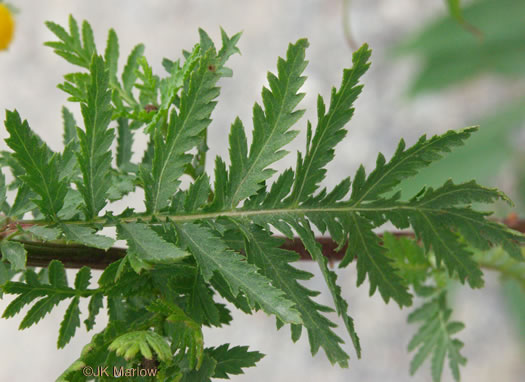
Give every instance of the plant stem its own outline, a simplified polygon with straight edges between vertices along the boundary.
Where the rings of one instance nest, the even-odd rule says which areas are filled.
[[[52,259],[60,260],[66,268],[80,268],[83,266],[88,266],[94,269],[104,269],[110,264],[122,258],[126,255],[126,249],[115,247],[111,248],[106,251],[100,249],[79,245],[70,245],[54,243],[48,243],[32,241],[20,241],[24,246],[27,252],[27,266],[46,267]],[[328,237],[317,237],[316,240],[321,244],[323,255],[327,257],[331,261],[339,261],[344,257],[346,249],[346,245],[337,251],[338,244]],[[277,237],[284,241],[280,248],[296,252],[300,255],[301,260],[311,260],[310,255],[299,238],[290,239],[279,236]],[[482,268],[493,270],[500,270],[497,264],[485,261],[479,261]],[[397,237],[414,237],[414,233],[407,231],[395,231],[390,233]],[[524,221],[522,227],[525,227]]]

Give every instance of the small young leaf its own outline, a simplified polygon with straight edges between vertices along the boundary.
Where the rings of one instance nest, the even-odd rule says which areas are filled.
[[[118,337],[109,345],[108,349],[111,351],[115,351],[118,356],[122,356],[128,360],[133,359],[137,354],[139,350],[145,359],[153,359],[152,349],[155,353],[157,358],[162,361],[167,361],[173,356],[169,346],[164,339],[164,338],[156,333],[149,331],[134,331],[122,335]]]

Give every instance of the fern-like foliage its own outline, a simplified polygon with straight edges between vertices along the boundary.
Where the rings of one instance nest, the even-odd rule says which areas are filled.
[[[408,346],[408,351],[418,350],[411,363],[410,368],[411,374],[414,374],[426,358],[432,355],[431,360],[431,368],[433,381],[440,381],[443,369],[445,358],[448,357],[449,363],[453,376],[457,382],[460,378],[459,366],[466,364],[466,359],[459,353],[464,344],[452,336],[464,328],[464,324],[457,321],[450,321],[450,317],[452,312],[446,305],[446,296],[442,292],[438,297],[422,306],[410,314],[408,318],[408,322],[413,323],[423,321],[422,325],[410,342]]]
[[[459,366],[464,364],[458,340],[450,338],[461,326],[451,321],[443,292],[447,280],[456,279],[475,288],[483,286],[482,272],[472,250],[501,246],[517,263],[521,258],[522,236],[487,218],[491,213],[476,211],[471,204],[508,200],[501,192],[470,182],[457,185],[450,180],[440,187],[402,198],[396,188],[402,181],[465,142],[477,128],[469,128],[419,140],[408,148],[402,140],[389,162],[379,153],[375,169],[367,175],[363,166],[331,190],[322,189],[327,164],[334,158],[336,145],[346,136],[346,126],[354,112],[353,104],[362,90],[360,81],[370,65],[371,50],[365,44],[353,54],[353,67],[344,70],[340,87],[332,89],[329,102],[318,96],[316,125],[308,121],[305,153],[297,153],[297,168],[284,170],[271,184],[275,163],[287,154],[285,147],[298,133],[292,129],[304,113],[300,108],[308,42],[304,38],[288,46],[285,58],[278,58],[276,74],[268,73],[268,86],[262,90],[262,103],[253,106],[253,132],[250,139],[240,118],[235,119],[229,132],[229,166],[222,157],[215,160],[214,181],[204,172],[207,146],[206,134],[220,91],[218,80],[233,73],[225,66],[229,57],[238,52],[239,34],[230,37],[221,30],[222,47],[218,50],[208,35],[200,29],[198,43],[179,60],[163,60],[166,76],[155,75],[140,44],[133,49],[119,75],[119,45],[116,33],[110,29],[104,55],[99,54],[88,22],[81,25],[71,16],[68,31],[55,23],[46,23],[59,40],[45,44],[80,69],[67,75],[60,88],[70,95],[70,101],[80,103],[84,126],[78,126],[71,112],[64,107],[64,151],[55,154],[14,111],[8,111],[5,123],[11,152],[2,154],[2,164],[16,176],[11,186],[19,190],[12,204],[5,199],[5,177],[0,177],[0,209],[4,215],[0,270],[3,293],[17,295],[5,310],[4,317],[12,317],[28,304],[33,304],[20,323],[21,329],[34,325],[63,300],[71,300],[59,329],[58,347],[66,346],[80,325],[80,300],[89,299],[84,326],[92,331],[98,314],[105,306],[110,320],[105,328],[93,337],[78,359],[59,377],[60,381],[87,381],[82,368],[103,365],[118,368],[135,368],[146,364],[155,367],[157,380],[204,381],[239,374],[262,358],[260,353],[227,344],[212,348],[204,346],[202,326],[218,327],[231,322],[231,305],[249,314],[257,309],[276,317],[278,329],[289,323],[293,342],[298,340],[305,329],[313,355],[322,349],[331,363],[346,367],[350,357],[328,313],[335,311],[342,321],[359,358],[362,351],[349,303],[343,298],[336,271],[330,269],[314,234],[316,229],[331,236],[341,248],[347,247],[340,268],[355,262],[358,286],[368,280],[370,295],[378,291],[386,303],[393,299],[400,307],[412,305],[412,291],[431,300],[410,316],[410,321],[425,320],[409,349],[420,347],[410,370],[414,371],[431,352],[433,379],[440,378],[446,353],[454,376],[459,379]],[[115,241],[99,232],[106,227],[116,227],[116,239],[127,242],[126,256],[108,264],[94,289],[89,267],[78,270],[73,287],[68,284],[60,251],[69,247],[101,256]],[[298,254],[281,248],[283,241],[272,233],[277,230],[289,238],[297,237],[318,265],[332,297],[333,307],[322,305],[314,299],[320,293],[303,285],[313,275],[297,267]],[[386,221],[401,229],[411,228],[423,246],[386,235],[383,239],[376,232]],[[144,193],[144,206],[115,213],[111,203],[140,188]],[[55,259],[38,273],[24,265],[37,250],[51,252]],[[150,141],[139,161],[132,151],[136,131],[143,131]],[[188,188],[180,188],[183,175],[191,178]],[[217,294],[229,301],[230,306],[216,301]],[[18,272],[23,277],[18,281],[8,281]]]

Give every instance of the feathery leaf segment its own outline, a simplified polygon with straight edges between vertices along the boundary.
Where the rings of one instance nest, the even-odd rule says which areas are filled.
[[[440,378],[446,353],[455,379],[459,379],[459,366],[466,362],[459,352],[463,343],[450,337],[463,327],[450,319],[444,280],[456,279],[477,289],[483,285],[483,276],[473,251],[499,246],[515,260],[521,260],[522,235],[488,219],[490,213],[475,210],[471,204],[510,201],[499,191],[482,187],[473,181],[457,185],[450,180],[437,189],[427,188],[407,199],[400,196],[399,184],[464,142],[478,129],[473,127],[420,139],[408,148],[402,139],[390,161],[379,153],[375,168],[367,175],[363,166],[331,190],[322,187],[327,164],[334,159],[336,145],[346,136],[346,126],[354,114],[354,103],[362,90],[361,79],[370,66],[371,49],[365,44],[353,54],[352,67],[344,70],[340,86],[332,89],[329,102],[318,96],[316,124],[308,122],[306,149],[297,154],[297,168],[282,171],[271,184],[275,163],[287,154],[285,147],[298,135],[294,127],[305,111],[298,107],[304,95],[300,90],[305,81],[307,40],[301,39],[289,45],[285,57],[277,59],[277,73],[267,73],[268,85],[262,89],[262,103],[253,106],[253,132],[249,140],[243,122],[236,117],[229,132],[229,163],[217,156],[213,178],[205,172],[206,138],[211,119],[220,91],[219,80],[232,74],[226,62],[236,52],[240,34],[229,36],[221,30],[222,47],[218,50],[206,32],[199,30],[200,41],[177,60],[164,59],[165,77],[154,74],[140,43],[131,52],[119,75],[119,44],[116,32],[110,29],[104,55],[99,54],[88,21],[80,24],[71,16],[68,30],[50,21],[46,24],[59,40],[45,43],[79,70],[66,75],[59,88],[70,94],[70,101],[80,103],[83,126],[78,126],[73,113],[63,107],[65,148],[55,154],[15,111],[6,111],[7,143],[11,151],[2,153],[2,166],[15,176],[10,188],[17,190],[14,202],[7,202],[5,175],[0,176],[0,190],[3,225],[0,270],[1,292],[18,296],[7,306],[3,317],[12,317],[31,304],[19,327],[32,327],[64,299],[70,301],[59,330],[58,347],[65,347],[80,325],[81,299],[89,299],[85,327],[91,331],[102,308],[107,308],[109,321],[105,328],[93,337],[80,356],[57,380],[83,382],[82,367],[100,365],[134,367],[147,363],[157,370],[156,380],[206,381],[238,374],[261,359],[263,355],[238,346],[205,347],[202,327],[227,325],[232,319],[229,309],[233,306],[247,313],[260,310],[276,318],[278,328],[290,323],[292,341],[297,341],[305,329],[313,355],[322,349],[330,362],[347,368],[349,357],[342,338],[333,330],[337,326],[326,313],[335,311],[341,319],[359,358],[362,351],[349,304],[342,295],[346,286],[338,285],[338,272],[330,269],[315,238],[314,230],[329,234],[347,252],[339,267],[343,268],[355,261],[358,286],[368,280],[370,296],[378,291],[386,303],[393,299],[401,308],[413,304],[413,292],[429,300],[409,317],[409,321],[424,321],[408,349],[419,349],[410,368],[413,373],[431,352],[434,381]],[[95,283],[87,266],[77,272],[73,286],[69,286],[63,264],[57,260],[39,271],[26,268],[25,241],[79,244],[107,251],[115,241],[100,232],[106,227],[116,227],[116,239],[127,242],[127,256],[109,265]],[[277,230],[289,238],[297,236],[317,263],[330,292],[334,308],[316,302],[317,292],[304,285],[314,275],[296,267],[297,254],[280,248],[282,242],[271,233]],[[378,236],[375,230],[388,222],[401,229],[411,228],[421,243]],[[144,194],[144,207],[116,212],[113,203],[140,189]],[[134,141],[139,133],[147,135],[148,145],[143,155],[135,156]],[[190,178],[190,187],[180,187],[185,176]],[[217,300],[217,294],[229,302],[229,306]],[[22,275],[19,281],[10,281],[17,273]]]

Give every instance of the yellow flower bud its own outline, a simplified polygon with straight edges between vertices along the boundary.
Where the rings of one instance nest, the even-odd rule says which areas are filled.
[[[13,37],[14,31],[15,22],[11,12],[9,8],[4,4],[0,3],[0,50],[6,50],[8,47]]]

